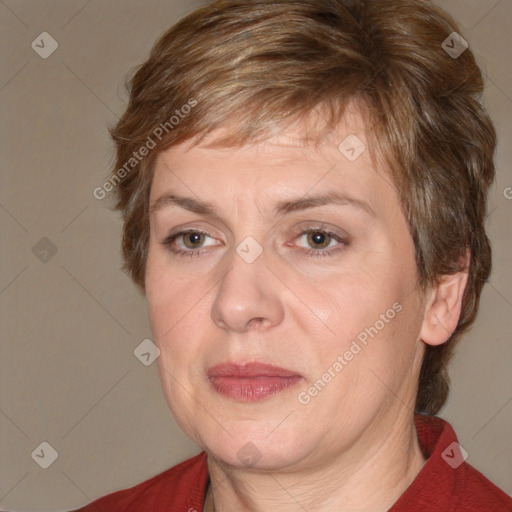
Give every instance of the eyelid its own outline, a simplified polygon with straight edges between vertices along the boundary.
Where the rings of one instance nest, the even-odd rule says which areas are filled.
[[[305,224],[303,223],[294,228],[294,240],[298,237],[306,233],[318,231],[327,234],[341,243],[348,245],[351,243],[352,238],[350,234],[346,231],[338,227],[330,225],[325,222],[306,222]]]
[[[351,242],[351,237],[345,232],[339,233],[339,228],[332,228],[325,225],[325,222],[310,223],[306,226],[302,225],[297,226],[294,230],[294,234],[293,241],[300,237],[313,232],[321,232],[337,242],[336,246],[329,248],[307,248],[291,243],[286,243],[287,246],[296,246],[299,252],[309,257],[316,258],[326,256],[332,256],[344,250]],[[209,238],[216,239],[207,232],[199,228],[189,227],[182,229],[178,228],[174,230],[160,243],[168,248],[168,250],[178,256],[191,256],[189,257],[199,256],[205,252],[211,252],[206,248],[212,245],[222,245],[220,244],[213,244],[200,247],[196,249],[182,249],[173,245],[177,239],[190,233],[197,233]]]
[[[324,222],[306,222],[306,226],[302,223],[292,229],[292,231],[295,237],[303,234],[308,231],[321,231],[331,235],[335,235],[347,243],[350,239],[350,235],[345,231],[335,227],[331,227]],[[172,238],[189,233],[199,233],[211,238],[217,238],[211,235],[206,229],[192,226],[192,227],[177,228],[172,230],[164,239],[162,243]]]
[[[346,246],[350,245],[351,241],[350,237],[346,234],[341,234],[334,230],[327,227],[320,227],[317,225],[307,227],[302,227],[294,238],[294,241],[310,233],[320,232],[326,234],[328,237],[337,242],[333,247],[320,249],[308,248],[300,246],[297,246],[297,250],[307,255],[314,255],[314,257],[328,256],[332,256],[344,250]],[[297,244],[288,243],[289,246],[294,246]]]
[[[349,234],[345,231],[339,228],[332,226],[325,222],[306,222],[298,225],[294,230],[298,235],[306,231],[315,231],[315,230],[333,234],[341,238],[349,238]]]
[[[204,235],[206,237],[217,240],[217,239],[209,234],[209,233],[202,229],[194,228],[185,228],[183,229],[179,229],[176,231],[172,232],[163,239],[160,243],[165,246],[166,245],[171,245],[176,240],[185,235],[192,233],[196,233]],[[186,252],[191,252],[195,249],[191,249]],[[200,248],[196,250],[203,249]]]

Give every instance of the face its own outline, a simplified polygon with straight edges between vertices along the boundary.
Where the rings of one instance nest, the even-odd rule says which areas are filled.
[[[413,407],[423,347],[418,338],[423,323],[424,299],[416,287],[417,277],[413,242],[390,177],[373,165],[368,148],[354,158],[368,144],[363,121],[353,108],[318,150],[299,143],[304,126],[293,125],[264,143],[237,148],[219,149],[186,145],[175,146],[159,155],[151,191],[150,243],[146,271],[146,292],[154,341],[160,349],[159,370],[167,403],[180,426],[190,438],[216,458],[240,468],[249,463],[255,468],[273,469],[310,466],[355,449],[362,435],[376,439],[402,416],[411,414],[405,403]],[[212,209],[199,208],[206,202]]]

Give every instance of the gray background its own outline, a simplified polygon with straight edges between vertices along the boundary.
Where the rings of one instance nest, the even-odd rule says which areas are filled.
[[[0,4],[1,49],[0,103],[5,120],[2,124],[2,186],[0,198],[1,249],[0,300],[2,327],[0,386],[0,509],[27,511],[54,511],[75,508],[109,492],[137,484],[199,451],[181,432],[168,411],[160,386],[155,364],[145,367],[132,353],[144,338],[151,338],[144,299],[120,269],[120,217],[106,208],[110,203],[93,198],[92,190],[103,183],[114,159],[106,128],[123,112],[126,98],[122,83],[127,72],[144,60],[157,36],[200,3],[180,0],[123,1],[117,0],[2,0]],[[478,321],[461,346],[452,366],[452,390],[449,402],[440,415],[452,423],[472,464],[508,493],[512,493],[512,449],[509,437],[512,423],[512,387],[508,373],[511,359],[512,277],[510,272],[512,199],[511,147],[512,71],[509,52],[512,47],[512,0],[445,0],[438,2],[461,22],[463,33],[489,77],[484,99],[499,132],[498,177],[492,193],[488,226],[494,249],[494,271],[489,285],[484,288]],[[45,30],[58,42],[58,49],[46,59],[41,58],[30,45]],[[59,455],[51,466],[43,470],[30,455],[45,440]]]

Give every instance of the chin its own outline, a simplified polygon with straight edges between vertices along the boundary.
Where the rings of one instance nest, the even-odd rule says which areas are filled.
[[[236,435],[231,436],[223,430],[221,435],[217,432],[206,432],[199,443],[207,453],[228,466],[243,469],[258,471],[275,471],[295,465],[308,456],[313,450],[307,446],[313,446],[315,442],[308,443],[303,433],[286,431],[278,435],[276,431],[270,434],[262,432],[261,425],[257,429],[228,427],[229,432],[236,431]],[[267,430],[271,432],[275,425]]]

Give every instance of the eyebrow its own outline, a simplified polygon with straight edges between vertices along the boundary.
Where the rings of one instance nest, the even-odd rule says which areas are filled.
[[[342,193],[331,191],[323,194],[282,201],[277,204],[274,208],[274,216],[280,216],[312,208],[331,204],[348,205],[359,209],[376,218],[374,210],[364,201]],[[190,197],[181,196],[176,194],[166,193],[154,201],[149,210],[150,215],[171,206],[177,206],[194,213],[204,215],[220,218],[222,217],[216,207],[211,203]]]

